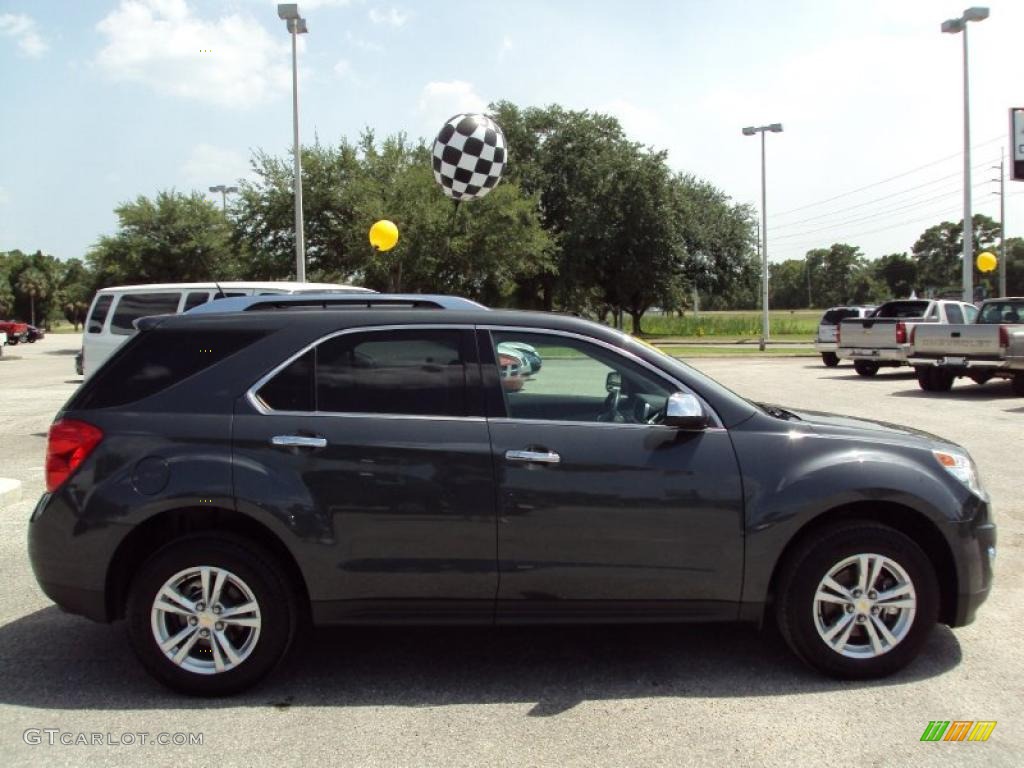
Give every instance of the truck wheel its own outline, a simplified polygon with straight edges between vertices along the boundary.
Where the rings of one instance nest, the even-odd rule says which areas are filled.
[[[933,379],[933,391],[942,392],[946,392],[950,391],[956,378],[955,374],[951,371],[939,369],[934,369],[932,373]]]
[[[879,367],[878,363],[867,361],[858,360],[854,362],[854,367],[857,374],[861,376],[868,377],[875,376],[878,371]]]
[[[1014,376],[1012,383],[1013,393],[1019,396],[1024,396],[1024,374],[1019,373]]]
[[[923,391],[931,392],[936,391],[933,381],[934,368],[930,367],[918,366],[914,368],[919,386]]]
[[[806,663],[824,674],[845,679],[879,678],[899,670],[916,657],[938,619],[939,587],[932,562],[912,539],[887,526],[868,521],[852,521],[812,534],[787,558],[776,587],[776,614],[780,630],[793,651]]]
[[[830,352],[821,353],[822,360],[825,366],[830,367],[836,367],[839,363],[839,359],[836,353]]]
[[[232,694],[256,684],[282,660],[296,632],[298,614],[295,593],[273,555],[248,540],[216,534],[197,534],[176,539],[160,550],[141,566],[131,585],[127,603],[128,637],[141,663],[154,678],[174,690],[190,695],[215,696]]]

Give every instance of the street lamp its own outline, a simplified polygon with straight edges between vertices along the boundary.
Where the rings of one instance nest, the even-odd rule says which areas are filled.
[[[767,234],[766,194],[765,132],[783,132],[783,127],[779,122],[758,127],[746,127],[741,130],[744,136],[752,136],[761,133],[761,186],[762,196],[761,217],[762,229],[761,244],[762,276],[762,331],[760,341],[760,350],[765,351],[766,341],[770,335],[768,306],[769,308],[769,286]]]
[[[304,228],[303,219],[301,164],[299,137],[298,110],[297,57],[297,35],[308,33],[306,20],[299,15],[297,3],[284,3],[277,6],[278,17],[285,20],[288,31],[291,35],[292,47],[293,81],[293,127],[295,230],[296,276],[297,282],[305,282]]]
[[[220,193],[222,196],[222,210],[226,213],[226,195],[230,193],[238,193],[238,188],[234,186],[217,185],[209,187],[209,191],[212,193]]]
[[[973,21],[981,21],[989,17],[989,9],[985,7],[973,7],[965,10],[961,17],[943,22],[941,26],[941,32],[950,34],[963,33],[963,73],[964,157],[964,207],[963,260],[962,270],[963,280],[963,300],[970,303],[974,301],[973,290],[973,228],[971,202],[970,118],[969,105],[968,46],[967,23]]]

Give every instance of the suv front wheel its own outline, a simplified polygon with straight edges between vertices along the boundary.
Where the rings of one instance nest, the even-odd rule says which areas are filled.
[[[148,672],[169,688],[191,695],[216,696],[235,693],[256,684],[281,661],[292,641],[296,626],[296,599],[288,581],[275,559],[261,548],[245,540],[211,535],[197,535],[180,538],[156,552],[139,570],[130,588],[127,607],[128,631],[135,652]]]
[[[787,642],[800,658],[820,672],[839,678],[863,679],[887,676],[908,664],[918,653],[938,618],[939,588],[932,562],[916,543],[902,533],[881,524],[865,521],[844,524],[816,533],[801,544],[788,561],[779,580],[777,598],[777,621]]]

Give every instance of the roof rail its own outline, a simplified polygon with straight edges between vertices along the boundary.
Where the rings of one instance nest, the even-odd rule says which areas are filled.
[[[389,308],[394,309],[415,309],[486,310],[485,306],[466,298],[454,296],[421,294],[381,294],[359,293],[346,294],[332,293],[308,293],[300,294],[249,296],[220,299],[208,302],[189,310],[186,314],[219,314],[252,311]]]

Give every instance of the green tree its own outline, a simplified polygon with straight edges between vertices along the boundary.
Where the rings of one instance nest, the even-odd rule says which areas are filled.
[[[64,318],[73,325],[76,332],[83,323],[94,293],[94,277],[80,259],[69,259],[64,266],[64,270],[57,293],[59,306]]]
[[[874,262],[874,272],[877,279],[887,287],[889,296],[894,298],[907,297],[914,291],[917,285],[918,269],[918,264],[905,253],[888,254],[881,257]]]
[[[51,287],[48,277],[45,272],[35,267],[31,267],[22,271],[18,277],[16,287],[17,291],[28,298],[30,302],[30,323],[36,326],[36,301],[48,297]]]
[[[955,223],[947,221],[928,228],[917,240],[912,249],[918,272],[918,287],[930,294],[938,293],[961,284],[962,278],[963,221]],[[989,217],[982,214],[976,214],[972,217],[973,225],[973,249],[972,264],[978,252],[994,248],[1000,229],[998,224]]]
[[[196,192],[187,195],[171,190],[158,192],[154,200],[142,196],[115,209],[119,224],[118,230],[114,235],[101,237],[98,243],[87,255],[86,259],[96,278],[99,287],[121,284],[157,282],[182,282],[232,279],[241,276],[241,269],[232,243],[230,226],[219,207]]]

